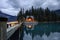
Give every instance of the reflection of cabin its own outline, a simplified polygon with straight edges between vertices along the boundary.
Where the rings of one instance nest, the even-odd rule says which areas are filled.
[[[27,16],[26,18],[26,22],[34,22],[34,17],[32,16]]]

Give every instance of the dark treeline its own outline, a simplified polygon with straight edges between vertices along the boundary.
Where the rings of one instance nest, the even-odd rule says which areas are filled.
[[[60,21],[60,16],[58,16],[54,11],[50,11],[47,7],[46,9],[40,8],[33,8],[33,6],[30,10],[26,10],[24,13],[24,9],[20,9],[22,10],[18,13],[17,17],[18,21],[20,18],[22,20],[24,16],[26,19],[26,16],[34,16],[35,20],[40,21],[38,22],[50,21],[55,21],[53,22],[58,21]]]

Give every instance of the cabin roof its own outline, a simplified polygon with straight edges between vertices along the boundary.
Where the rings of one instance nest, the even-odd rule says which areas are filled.
[[[7,21],[8,19],[4,17],[0,17],[0,21]]]

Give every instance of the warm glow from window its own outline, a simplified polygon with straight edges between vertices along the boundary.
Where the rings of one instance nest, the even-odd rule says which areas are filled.
[[[30,25],[27,27],[32,28],[32,26]]]
[[[34,18],[26,18],[26,22],[34,22]]]
[[[32,21],[32,19],[30,18],[27,20]]]

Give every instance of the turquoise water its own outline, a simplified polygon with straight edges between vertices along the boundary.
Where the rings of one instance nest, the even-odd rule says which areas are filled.
[[[43,36],[41,35],[46,34],[48,37],[52,31],[52,33],[56,32],[59,32],[60,34],[60,23],[55,23],[51,22],[53,23],[39,23],[36,25],[35,25],[33,30],[26,30],[27,35],[28,33],[32,34],[32,38],[33,37],[37,35]]]

